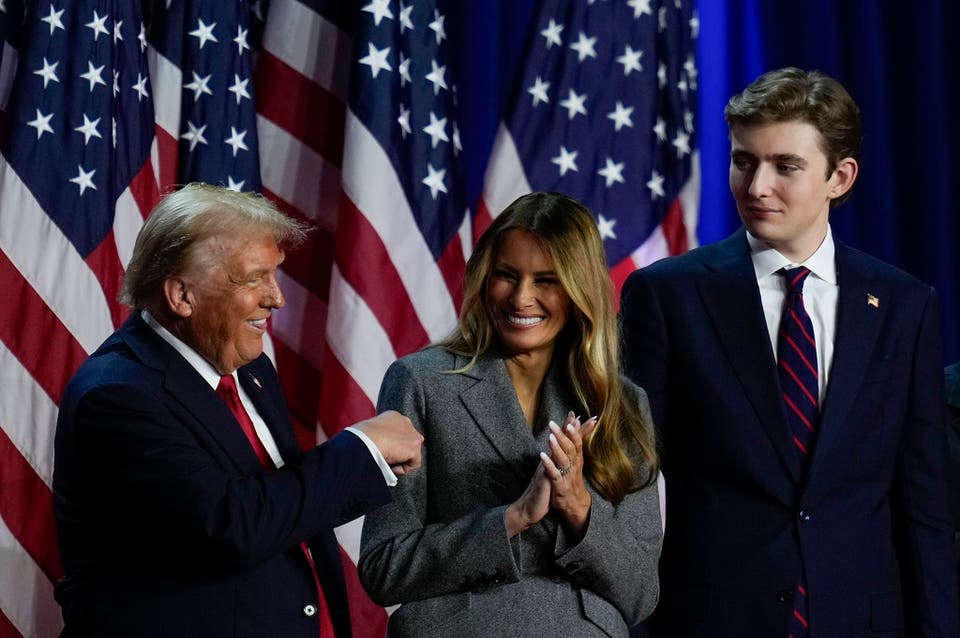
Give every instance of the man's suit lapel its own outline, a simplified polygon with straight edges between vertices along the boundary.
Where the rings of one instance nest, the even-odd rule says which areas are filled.
[[[460,391],[460,400],[478,428],[489,441],[492,446],[509,465],[518,479],[525,483],[530,479],[530,468],[518,460],[537,457],[538,450],[531,432],[527,426],[514,389],[502,360],[492,356],[479,357],[474,366],[460,376],[466,379],[477,380]],[[467,361],[458,356],[456,366],[464,366]]]
[[[746,396],[753,406],[758,419],[785,467],[797,485],[801,483],[802,465],[790,437],[789,427],[786,421],[776,369],[749,249],[745,236],[743,230],[716,245],[717,250],[704,263],[712,272],[699,282],[698,287],[703,303]]]
[[[829,374],[827,391],[822,407],[816,446],[810,469],[809,486],[815,485],[814,481],[828,468],[842,464],[849,450],[837,450],[836,439],[847,421],[860,385],[869,371],[868,367],[880,333],[881,327],[893,300],[884,282],[873,277],[856,257],[856,253],[841,243],[836,241],[836,252],[839,292],[834,354]],[[876,305],[869,299],[876,299]]]
[[[242,473],[251,474],[260,471],[262,467],[252,447],[224,402],[192,366],[146,324],[137,312],[127,320],[122,337],[128,345],[146,365],[164,373],[164,388],[180,408],[187,413],[216,440]]]
[[[297,460],[301,452],[285,410],[280,388],[276,384],[276,374],[270,361],[264,354],[257,360],[237,370],[237,375],[247,395],[253,402],[259,414],[265,421],[285,462],[289,463]]]

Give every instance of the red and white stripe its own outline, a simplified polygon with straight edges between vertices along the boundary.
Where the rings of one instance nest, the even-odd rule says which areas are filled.
[[[140,214],[129,190],[121,198],[114,232],[88,257],[83,259],[38,204],[15,171],[0,156],[0,210],[18,213],[0,215],[0,281],[8,299],[0,310],[0,516],[0,636],[57,636],[62,627],[60,612],[53,598],[53,585],[62,574],[57,548],[52,506],[53,442],[57,408],[65,383],[87,355],[116,327],[126,314],[115,300],[121,274],[120,247],[114,238],[122,235],[124,251],[128,250],[127,220]]]

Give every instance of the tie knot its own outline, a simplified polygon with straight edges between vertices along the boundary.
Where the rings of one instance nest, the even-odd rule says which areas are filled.
[[[787,284],[787,290],[788,294],[798,293],[802,293],[805,280],[810,273],[810,270],[803,266],[795,268],[783,270]]]
[[[219,395],[223,396],[238,395],[238,391],[236,385],[233,375],[222,375],[216,390]]]

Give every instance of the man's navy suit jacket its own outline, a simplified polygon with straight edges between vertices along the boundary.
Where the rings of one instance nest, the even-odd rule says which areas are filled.
[[[385,503],[390,497],[381,473],[360,439],[346,432],[303,454],[298,447],[275,370],[265,355],[238,370],[238,378],[271,430],[286,464],[278,471],[265,471],[228,408],[206,381],[136,313],[84,363],[68,385],[62,399],[55,444],[54,496],[58,538],[66,575],[54,590],[65,618],[65,636],[297,636],[317,638],[319,617],[306,606],[317,604],[316,586],[299,543],[308,540],[338,637],[350,635],[345,580],[333,528]]]
[[[806,471],[790,437],[775,361],[744,229],[725,240],[655,264],[631,275],[623,290],[622,315],[628,375],[648,392],[658,432],[667,487],[665,543],[661,560],[661,599],[652,624],[654,636],[784,637],[801,575],[808,585],[810,633],[814,638],[866,636],[958,636],[958,596],[944,478],[946,450],[938,304],[932,289],[900,271],[839,242],[835,243],[839,288],[835,347],[815,448]]]

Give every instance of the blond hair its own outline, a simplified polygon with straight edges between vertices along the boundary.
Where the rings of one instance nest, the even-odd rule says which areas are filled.
[[[249,231],[258,231],[272,234],[280,247],[289,248],[297,245],[304,240],[309,229],[306,225],[281,213],[273,203],[256,193],[240,193],[224,188],[202,183],[191,183],[164,196],[154,208],[138,234],[131,259],[126,270],[119,300],[137,310],[157,301],[162,293],[163,281],[205,258],[193,249],[204,240],[215,235]]]
[[[571,301],[570,317],[557,342],[566,349],[566,370],[572,389],[579,403],[599,416],[598,425],[585,442],[585,470],[587,477],[603,497],[616,504],[627,494],[653,482],[659,466],[651,423],[644,423],[636,399],[626,392],[620,373],[618,326],[603,245],[592,214],[579,202],[562,194],[541,192],[522,196],[509,205],[483,234],[468,262],[464,278],[464,300],[457,329],[439,345],[451,352],[470,359],[469,367],[482,355],[497,347],[497,334],[485,302],[487,284],[501,239],[509,229],[523,229],[535,234],[552,257],[557,276]]]

